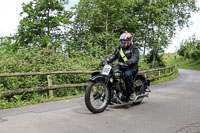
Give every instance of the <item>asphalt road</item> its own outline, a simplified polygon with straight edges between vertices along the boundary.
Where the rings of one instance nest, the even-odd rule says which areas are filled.
[[[172,81],[156,85],[151,87],[152,91],[149,98],[146,98],[143,103],[139,105],[113,106],[109,106],[103,113],[95,114],[90,113],[85,106],[83,98],[79,98],[70,100],[46,103],[28,106],[20,108],[0,110],[0,133],[200,133],[200,71],[196,71],[180,69],[180,76]]]

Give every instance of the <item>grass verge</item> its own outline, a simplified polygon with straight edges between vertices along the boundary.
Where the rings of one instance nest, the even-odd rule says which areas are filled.
[[[79,94],[68,96],[60,97],[56,97],[40,96],[41,97],[37,96],[35,97],[29,101],[25,100],[14,101],[10,102],[9,100],[2,98],[4,99],[0,99],[0,109],[5,109],[12,108],[21,107],[29,105],[44,103],[48,102],[57,101],[64,100],[68,100],[74,98],[78,98],[84,96],[84,93],[79,93]]]
[[[160,78],[160,80],[157,80],[151,81],[151,85],[155,85],[161,83],[169,81],[174,79],[177,78],[178,74],[179,75],[177,68],[175,72],[173,75],[172,75],[165,77]]]
[[[178,67],[179,68],[194,70],[200,70],[200,60],[191,60],[185,59],[182,57],[175,54],[169,56],[171,57],[167,59],[166,62],[168,65],[174,65]]]

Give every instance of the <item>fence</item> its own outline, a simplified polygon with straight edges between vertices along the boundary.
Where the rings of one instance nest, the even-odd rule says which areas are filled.
[[[53,89],[65,88],[72,87],[83,87],[88,85],[88,83],[71,84],[53,85],[52,86],[52,82],[51,75],[54,74],[91,74],[96,71],[57,71],[55,72],[41,72],[23,73],[16,73],[4,74],[0,74],[0,78],[7,77],[11,77],[26,76],[43,75],[47,75],[48,86],[44,87],[28,88],[18,89],[14,90],[0,91],[0,96],[10,96],[20,94],[22,94],[26,92],[42,91],[49,90],[49,96],[53,96]],[[144,71],[142,71],[145,75],[150,81],[157,79],[159,79],[162,77],[168,76],[173,74],[175,71],[175,66],[171,66],[171,67],[160,68],[156,69],[152,69]]]

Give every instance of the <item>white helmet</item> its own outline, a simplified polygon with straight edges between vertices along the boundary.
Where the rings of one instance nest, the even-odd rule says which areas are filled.
[[[121,33],[120,40],[120,47],[123,48],[129,47],[130,45],[133,41],[133,37],[130,33],[126,32],[122,34]]]

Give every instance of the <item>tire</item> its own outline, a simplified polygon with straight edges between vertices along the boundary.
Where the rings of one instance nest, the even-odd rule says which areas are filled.
[[[93,113],[100,113],[104,111],[108,105],[110,97],[109,91],[108,88],[103,82],[99,81],[97,82],[92,82],[87,86],[85,94],[85,102],[86,106],[90,112],[91,111]],[[97,105],[96,104],[96,103],[100,105],[99,106]]]
[[[143,80],[139,79],[136,79],[134,83],[135,88],[136,92],[136,96],[139,95],[145,94],[144,85],[144,84]],[[143,101],[144,98],[141,98],[141,99],[134,103],[139,104]]]

